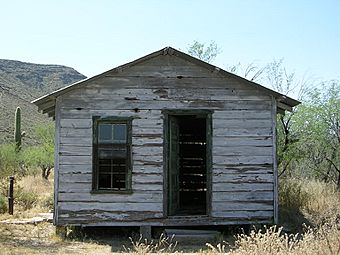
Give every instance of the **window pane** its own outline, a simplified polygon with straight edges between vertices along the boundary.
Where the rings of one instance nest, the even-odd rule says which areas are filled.
[[[111,159],[113,157],[113,153],[112,149],[108,149],[104,148],[106,149],[99,148],[98,151],[98,158],[101,159]]]
[[[108,143],[112,142],[112,124],[107,124],[101,123],[98,125],[99,135],[98,133],[99,138],[98,141],[104,143]]]
[[[112,158],[117,159],[124,159],[124,161],[127,157],[127,151],[125,146],[121,148],[114,147],[116,148],[113,148],[113,152],[112,152],[113,154]]]
[[[113,186],[116,188],[121,189],[125,188],[125,174],[116,174],[114,175],[113,176]]]
[[[98,162],[100,166],[111,166],[111,159],[99,159]]]
[[[116,159],[114,160],[112,166],[113,164],[114,173],[124,173],[125,175],[126,169],[126,160],[124,159]]]
[[[111,174],[100,174],[99,177],[99,181],[98,185],[99,189],[110,189],[111,187]]]
[[[96,144],[94,144],[95,151],[94,151],[96,182],[94,186],[102,190],[125,190],[129,189],[130,183],[127,179],[130,170],[129,168],[130,156],[129,140],[129,129],[131,121],[122,119],[116,120],[113,118],[107,117],[102,120],[99,119],[96,123],[97,127],[96,140]]]
[[[101,164],[98,166],[99,170],[99,174],[105,174],[103,173],[110,174],[111,174],[111,165],[105,164]]]
[[[127,157],[127,151],[125,146],[123,147],[103,148],[98,148],[98,158],[101,159],[126,159]]]
[[[126,143],[126,124],[115,124],[114,127],[114,142],[119,143]]]

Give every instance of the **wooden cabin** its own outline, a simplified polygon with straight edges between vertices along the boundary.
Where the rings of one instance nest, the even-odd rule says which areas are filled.
[[[276,145],[276,116],[278,112],[290,111],[300,102],[197,59],[175,49],[168,47],[98,75],[63,88],[33,101],[42,112],[55,119],[55,160],[54,223],[58,226],[175,226],[243,224],[278,222],[278,195]]]

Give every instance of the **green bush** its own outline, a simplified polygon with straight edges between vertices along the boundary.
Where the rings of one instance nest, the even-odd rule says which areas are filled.
[[[0,193],[0,213],[5,213],[7,211],[7,207],[6,198],[2,195]]]
[[[3,144],[1,145],[0,146],[0,178],[9,177],[7,176],[13,175],[19,171],[19,169],[21,153],[16,153],[15,150],[15,146],[12,144]]]
[[[8,193],[9,183],[9,182],[8,178],[0,178],[0,195],[3,195],[1,196],[6,197]]]

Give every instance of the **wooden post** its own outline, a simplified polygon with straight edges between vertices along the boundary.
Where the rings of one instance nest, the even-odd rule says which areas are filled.
[[[14,194],[13,196],[14,190],[14,177],[12,176],[10,177],[9,178],[9,183],[8,200],[8,205],[9,203],[8,209],[8,213],[11,215],[13,215],[14,199]]]
[[[143,239],[151,240],[152,238],[152,227],[148,225],[144,225],[146,226],[140,226],[140,235],[142,235]]]

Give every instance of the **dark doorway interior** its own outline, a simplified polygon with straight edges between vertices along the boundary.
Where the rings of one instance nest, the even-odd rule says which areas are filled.
[[[176,129],[177,129],[177,135],[174,135],[170,143],[177,143],[172,145],[176,152],[170,153],[170,161],[173,162],[169,170],[173,172],[173,179],[176,178],[177,180],[170,184],[169,191],[173,196],[169,200],[172,205],[170,205],[170,215],[206,215],[207,204],[206,200],[207,194],[207,169],[206,165],[207,159],[207,152],[206,117],[202,117],[195,115],[177,115],[169,119],[175,123],[169,126]],[[174,176],[176,172],[177,177]]]

